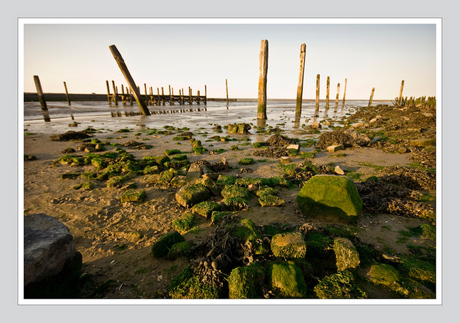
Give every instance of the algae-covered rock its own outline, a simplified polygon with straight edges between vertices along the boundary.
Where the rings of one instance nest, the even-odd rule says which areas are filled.
[[[169,259],[174,260],[182,257],[186,257],[190,251],[191,250],[191,246],[190,245],[187,241],[182,241],[184,242],[179,242],[172,245],[168,252],[167,257]]]
[[[252,263],[247,267],[238,267],[233,269],[230,274],[228,278],[229,290],[229,299],[244,299],[263,298],[263,294],[261,289],[265,276],[264,268],[257,263]]]
[[[236,123],[234,124],[228,124],[227,129],[227,133],[232,134],[249,134],[249,129],[250,131],[251,127],[250,125],[245,123],[240,124],[236,124]]]
[[[367,294],[358,287],[355,282],[353,274],[350,271],[346,270],[335,274],[327,276],[321,279],[318,283],[314,288],[314,291],[319,299],[363,299],[367,298]]]
[[[204,185],[200,184],[189,184],[184,186],[177,192],[175,196],[176,200],[181,206],[188,207],[193,206],[193,205],[206,200],[210,197],[210,193],[208,189]]]
[[[201,184],[208,188],[208,190],[215,196],[219,196],[221,193],[222,189],[223,188],[206,175],[203,175],[203,178],[199,179],[194,182],[197,184]]]
[[[246,210],[250,208],[250,206],[244,198],[240,197],[228,197],[224,199],[223,198],[222,203],[228,211],[239,211]]]
[[[264,253],[267,251],[264,245],[263,246],[262,235],[258,231],[253,221],[249,219],[243,219],[235,226],[234,226],[230,232],[230,234],[241,239],[245,245],[249,242],[253,245],[255,250],[255,254],[259,255]]]
[[[193,214],[191,213],[186,213],[179,218],[173,221],[172,222],[172,228],[180,232],[186,232],[190,230],[195,224],[195,218]]]
[[[242,198],[246,200],[249,200],[252,196],[248,189],[247,188],[235,185],[228,185],[221,191],[221,195],[225,198],[234,198],[238,197]]]
[[[215,224],[219,222],[224,216],[231,214],[231,212],[225,211],[213,211],[211,215],[211,224]]]
[[[256,191],[256,195],[260,197],[261,197],[265,195],[276,195],[278,193],[277,190],[271,187],[264,187]]]
[[[234,176],[226,175],[219,175],[216,182],[219,185],[225,186],[227,185],[231,185],[235,184],[235,180],[236,180]]]
[[[143,172],[145,175],[152,174],[159,174],[160,172],[160,170],[158,166],[156,165],[152,165],[154,166],[146,166],[143,171]]]
[[[207,218],[211,217],[213,211],[220,211],[221,209],[221,205],[215,202],[211,201],[204,201],[194,205],[191,210],[193,213],[201,215]]]
[[[144,190],[136,190],[130,189],[123,193],[121,197],[120,196],[120,200],[123,204],[123,202],[141,202],[145,200],[146,196],[146,194]]]
[[[354,222],[361,213],[363,203],[353,182],[346,177],[329,175],[315,175],[304,184],[297,197],[297,202],[299,207],[304,214],[308,216],[332,216]]]
[[[285,205],[285,201],[283,199],[273,195],[271,195],[265,194],[267,195],[262,195],[258,200],[260,205],[263,207],[278,207],[283,206]]]
[[[171,169],[162,172],[161,174],[160,181],[166,183],[170,183],[172,179],[173,179],[177,172],[173,168],[169,168]]]
[[[209,282],[203,282],[202,278],[198,275],[192,277],[188,279],[184,279],[183,282],[173,288],[169,293],[172,299],[216,299],[221,297],[223,293],[222,287],[213,284]]]
[[[281,298],[302,298],[306,296],[307,288],[303,275],[302,270],[296,265],[291,261],[280,263],[274,263],[270,266],[269,271],[270,285],[276,297]]]
[[[372,265],[369,270],[367,274],[368,280],[377,285],[382,285],[396,292],[405,296],[409,295],[409,291],[401,285],[401,281],[400,274],[398,270],[392,266],[388,264],[379,264],[375,265]]]
[[[284,233],[276,234],[272,237],[271,244],[271,249],[275,257],[292,258],[304,258],[306,254],[306,243],[301,233],[299,232],[292,232],[288,233]]]
[[[334,239],[333,248],[334,252],[336,256],[336,265],[338,271],[342,271],[351,268],[355,268],[360,264],[359,254],[357,250],[350,240],[346,238],[339,237]]]
[[[167,233],[161,237],[153,244],[152,249],[153,256],[156,258],[164,257],[168,254],[169,250],[174,244],[185,241],[185,238],[180,234],[176,231],[175,230],[168,233]]]

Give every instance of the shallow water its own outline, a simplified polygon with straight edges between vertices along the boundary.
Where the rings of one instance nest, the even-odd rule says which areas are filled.
[[[276,127],[289,131],[315,120],[320,121],[327,118],[339,121],[346,113],[353,113],[357,107],[366,106],[368,102],[364,100],[347,101],[343,108],[340,101],[337,108],[335,108],[335,101],[330,101],[330,108],[325,110],[325,102],[320,102],[319,111],[315,112],[315,100],[303,101],[301,118],[295,119],[295,100],[268,100],[267,107],[267,121],[258,124],[257,115],[257,101],[233,101],[227,105],[225,101],[208,101],[208,105],[178,105],[152,106],[148,107],[152,115],[148,116],[141,116],[137,105],[110,105],[104,101],[89,101],[73,102],[70,108],[66,102],[47,102],[48,112],[52,122],[44,122],[39,102],[24,102],[24,131],[36,133],[59,133],[71,130],[82,130],[89,126],[97,128],[102,126],[114,130],[122,128],[138,126],[155,129],[162,128],[165,124],[180,128],[186,127],[191,129],[206,128],[216,124],[223,126],[232,123],[250,123],[254,126],[266,124],[267,126]],[[78,127],[73,128],[68,126],[75,121],[81,123]],[[389,104],[391,101],[382,101],[378,104]]]

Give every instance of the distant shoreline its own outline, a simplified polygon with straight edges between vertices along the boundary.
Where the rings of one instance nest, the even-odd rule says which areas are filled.
[[[93,93],[89,94],[73,93],[69,94],[71,101],[107,101],[107,94],[99,94]],[[45,101],[67,101],[65,93],[44,93]],[[24,102],[39,102],[37,93],[33,92],[24,92]],[[257,98],[229,98],[228,101],[231,102],[248,101],[252,101],[257,102]],[[268,101],[295,101],[295,99],[287,99],[269,98]],[[212,98],[208,97],[207,100],[210,101],[226,101],[226,98]],[[346,99],[346,101],[355,101],[368,100],[368,98],[363,99]],[[375,102],[390,101],[394,99],[378,100],[372,100]],[[306,102],[311,101],[315,101],[315,99],[303,99],[302,101]],[[327,101],[324,99],[320,99],[321,102]],[[334,100],[330,100],[330,102],[334,102]]]

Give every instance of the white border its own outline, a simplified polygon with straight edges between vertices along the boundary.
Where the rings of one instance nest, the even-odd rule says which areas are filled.
[[[261,305],[265,306],[282,305],[294,306],[299,305],[313,305],[317,306],[342,305],[352,306],[369,305],[442,305],[442,242],[443,238],[442,232],[442,134],[441,130],[442,108],[442,18],[437,18],[18,18],[18,148],[18,211],[18,272],[18,305],[157,305],[161,306],[192,305]],[[92,299],[73,299],[69,300],[61,299],[44,300],[24,299],[23,287],[24,267],[23,249],[24,251],[23,231],[24,219],[21,211],[24,207],[24,175],[23,171],[24,167],[24,101],[23,97],[24,89],[24,28],[25,24],[414,24],[436,24],[436,62],[437,138],[436,142],[437,154],[436,203],[437,207],[436,216],[437,227],[436,234],[437,239],[436,244],[436,299],[396,299],[332,300],[308,299],[279,299],[233,300],[228,299],[210,300],[189,300],[151,299],[147,300],[115,299],[106,300]]]

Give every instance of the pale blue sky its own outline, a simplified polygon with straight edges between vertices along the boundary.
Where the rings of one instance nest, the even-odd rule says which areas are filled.
[[[321,98],[325,99],[327,75],[331,80],[330,98],[335,99],[337,83],[341,83],[340,99],[343,95],[344,81],[347,77],[347,98],[369,99],[372,87],[376,87],[374,99],[393,99],[399,95],[401,80],[405,80],[404,96],[436,96],[436,24],[430,24],[216,24],[106,24],[107,20],[100,20],[101,24],[33,24],[24,24],[24,92],[36,92],[32,75],[39,75],[44,92],[64,92],[63,80],[71,93],[106,93],[105,80],[114,80],[118,86],[126,83],[109,49],[110,45],[115,44],[122,55],[134,79],[143,94],[144,83],[155,88],[172,86],[176,94],[180,88],[204,91],[204,85],[207,85],[208,97],[225,97],[225,79],[228,79],[230,97],[257,98],[260,41],[267,38],[269,46],[268,98],[295,98],[298,79],[300,45],[306,42],[307,48],[304,88],[304,99],[315,99],[316,74],[321,74]]]

